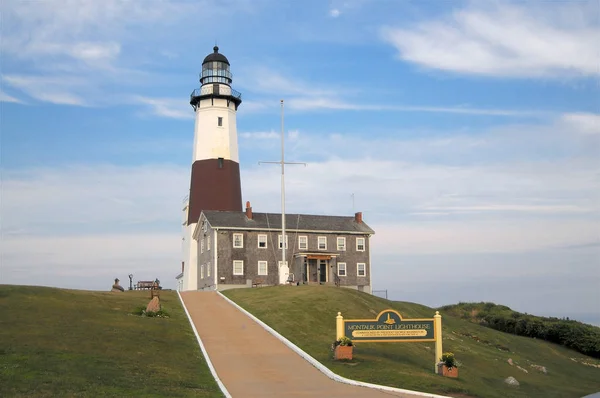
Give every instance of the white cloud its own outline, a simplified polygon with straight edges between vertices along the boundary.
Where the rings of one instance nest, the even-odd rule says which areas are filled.
[[[268,131],[270,132],[242,132],[238,134],[240,138],[251,140],[269,140],[276,139],[280,138],[280,134],[273,131]]]
[[[247,68],[253,75],[264,76],[260,79],[256,80],[247,76],[240,78],[240,85],[264,98],[258,103],[253,103],[249,112],[273,110],[278,104],[279,100],[272,95],[277,94],[279,99],[284,98],[285,108],[295,111],[304,111],[323,110],[336,111],[359,110],[411,112],[442,113],[513,117],[543,115],[542,111],[516,110],[496,108],[477,108],[462,106],[422,106],[414,105],[365,103],[365,101],[353,100],[362,92],[357,88],[350,89],[331,86],[327,84],[318,84],[319,89],[315,89],[315,82],[310,83],[302,79],[285,76],[277,71],[263,67],[258,68]],[[264,99],[266,94],[269,100]]]
[[[397,49],[400,59],[429,68],[475,75],[526,77],[599,76],[600,54],[597,43],[600,37],[600,28],[596,17],[600,11],[600,5],[596,2],[557,2],[527,3],[485,2],[470,6],[438,19],[420,22],[412,27],[385,27],[381,29],[382,38]]]
[[[110,165],[81,166],[75,165],[62,168],[38,168],[21,171],[3,171],[2,182],[2,230],[5,234],[17,231],[30,234],[49,233],[56,235],[72,233],[78,229],[90,231],[107,230],[114,232],[127,230],[137,230],[146,224],[165,223],[178,218],[178,209],[187,189],[189,169],[177,166],[153,164],[148,166],[122,167]]]
[[[148,106],[153,114],[158,116],[179,119],[194,119],[194,112],[188,102],[180,98],[153,98],[138,96],[133,97],[133,102],[143,104]]]
[[[0,90],[0,102],[6,102],[23,104],[23,101],[4,92]]]
[[[535,156],[542,142],[555,135],[549,142],[561,148],[572,139],[588,140],[598,136],[574,134],[562,126],[560,117],[556,124],[542,127],[528,126],[514,130],[510,127],[496,128],[478,137],[485,145],[467,145],[472,137],[430,138],[413,141],[395,137],[377,141],[348,136],[343,137],[290,133],[294,138],[294,145],[286,157],[290,160],[316,154],[306,168],[289,167],[286,174],[287,212],[322,214],[350,214],[354,211],[363,211],[365,221],[375,229],[373,262],[377,266],[399,256],[444,254],[459,256],[499,252],[518,255],[534,250],[551,257],[551,249],[597,241],[597,227],[600,216],[599,183],[600,167],[592,152],[582,152],[573,157],[542,159]],[[164,279],[167,285],[179,271],[181,202],[189,187],[189,167],[168,165],[122,166],[106,165],[30,169],[25,171],[4,170],[2,185],[2,283],[25,283],[25,278],[63,287],[68,282],[80,287],[92,286],[89,277],[105,280],[124,276],[131,272]],[[279,172],[277,168],[242,164],[243,200],[250,200],[255,211],[279,212]],[[529,154],[517,162],[504,163],[490,158],[490,151],[511,151],[516,142],[533,142],[524,148]],[[461,159],[481,152],[481,162],[461,163]],[[455,269],[456,277],[468,278],[474,269]],[[503,267],[487,270],[492,277],[503,275]],[[380,265],[379,275],[392,275],[392,271]],[[264,138],[276,142],[277,134],[265,133]],[[444,265],[437,260],[430,267],[440,270]],[[425,277],[418,271],[413,271],[411,278]],[[355,209],[352,203],[351,193],[355,195]]]
[[[569,127],[575,130],[585,134],[600,134],[600,114],[585,113],[582,112],[578,113],[567,113],[562,116],[562,121]]]
[[[10,75],[3,75],[2,80],[8,85],[25,93],[35,99],[55,104],[74,105],[82,106],[87,105],[87,101],[80,95],[76,92],[84,91],[87,84],[83,79],[74,78],[69,76],[57,76],[48,78],[40,76]]]
[[[339,9],[334,8],[329,11],[329,15],[334,18],[338,18],[341,13]]]
[[[121,280],[122,287],[128,285],[127,274],[134,273],[134,283],[138,280],[153,280],[158,277],[163,286],[173,287],[173,280],[178,271],[177,267],[180,262],[179,248],[181,247],[181,237],[176,233],[147,233],[141,232],[134,234],[87,234],[83,235],[75,233],[61,236],[9,236],[3,235],[0,259],[2,263],[1,283],[10,283],[44,285],[82,288],[82,279],[86,284],[85,288],[108,290],[117,276]]]

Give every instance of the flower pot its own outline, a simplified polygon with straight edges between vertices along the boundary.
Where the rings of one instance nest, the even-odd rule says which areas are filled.
[[[337,360],[345,359],[350,360],[352,360],[353,350],[353,346],[343,346],[337,345],[334,351],[334,358]]]
[[[447,377],[457,378],[458,376],[458,368],[455,366],[449,369],[446,365],[442,364],[438,364],[438,374]]]

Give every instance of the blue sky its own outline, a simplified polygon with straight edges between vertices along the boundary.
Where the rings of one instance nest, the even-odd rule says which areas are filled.
[[[387,289],[391,298],[440,305],[460,301],[495,301],[529,313],[574,317],[600,324],[600,85],[600,4],[596,1],[557,2],[348,0],[342,1],[201,0],[180,2],[48,1],[41,2],[4,1],[0,6],[3,28],[1,71],[1,283],[36,284],[89,289],[108,289],[113,278],[160,279],[166,287],[174,287],[174,276],[180,271],[180,204],[188,189],[194,122],[188,94],[197,86],[202,60],[216,43],[231,62],[235,88],[244,94],[238,121],[243,200],[250,200],[255,211],[280,212],[278,169],[257,161],[278,159],[279,153],[279,99],[286,100],[286,159],[308,162],[308,167],[289,167],[287,177],[287,211],[341,215],[363,210],[365,221],[375,229],[372,258],[374,289]]]

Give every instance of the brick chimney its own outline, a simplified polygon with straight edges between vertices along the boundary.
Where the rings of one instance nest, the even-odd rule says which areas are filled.
[[[246,211],[245,209],[246,217],[249,219],[253,219],[252,208],[249,201],[247,201],[246,204]]]
[[[361,222],[362,224],[362,212],[356,212],[355,215],[355,221],[360,224]]]

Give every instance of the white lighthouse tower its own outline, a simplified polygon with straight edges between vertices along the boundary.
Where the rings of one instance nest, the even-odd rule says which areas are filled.
[[[183,247],[182,272],[179,290],[197,290],[197,247],[192,237],[202,210],[242,211],[242,206],[236,119],[236,111],[241,102],[241,94],[231,88],[232,76],[228,59],[219,52],[219,48],[215,46],[212,53],[205,57],[200,76],[201,87],[192,92],[190,102],[196,114],[195,120],[194,141],[189,195],[183,205]]]

